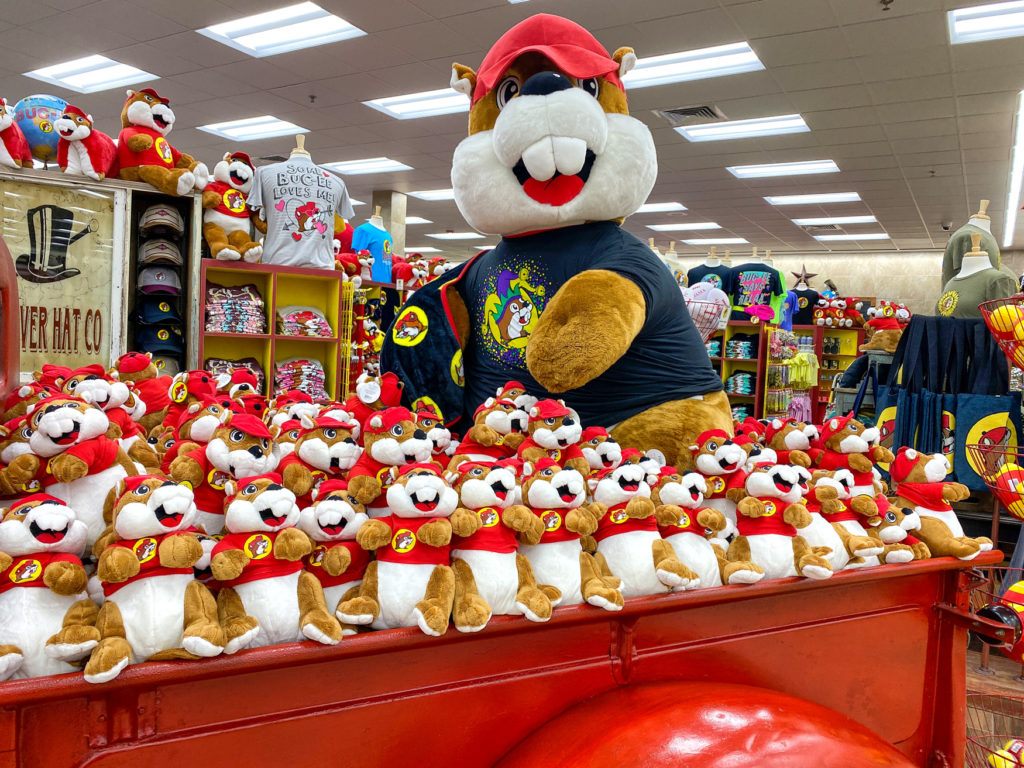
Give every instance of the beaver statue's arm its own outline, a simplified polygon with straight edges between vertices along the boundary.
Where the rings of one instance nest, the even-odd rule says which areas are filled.
[[[550,392],[557,393],[577,388],[601,375],[627,351],[645,322],[646,310],[643,294],[633,282],[613,272],[605,270],[588,270],[573,277],[558,290],[546,307],[530,337],[526,350],[527,367],[534,378]]]

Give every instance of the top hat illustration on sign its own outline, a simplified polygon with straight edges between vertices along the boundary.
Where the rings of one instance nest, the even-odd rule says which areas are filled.
[[[67,253],[69,246],[88,233],[96,231],[98,223],[94,220],[73,236],[74,212],[55,205],[43,205],[28,210],[27,218],[31,254],[21,254],[16,261],[16,270],[21,277],[30,282],[37,283],[57,282],[80,274],[80,270],[67,267]]]

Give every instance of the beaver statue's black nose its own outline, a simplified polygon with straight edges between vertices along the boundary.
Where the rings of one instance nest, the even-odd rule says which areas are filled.
[[[570,89],[574,86],[567,77],[559,73],[545,71],[532,75],[524,84],[519,95],[548,95],[558,91]]]

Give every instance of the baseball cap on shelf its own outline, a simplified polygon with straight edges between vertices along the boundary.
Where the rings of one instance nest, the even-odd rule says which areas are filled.
[[[174,355],[180,355],[184,350],[184,342],[180,329],[172,327],[147,327],[138,330],[136,334],[136,343],[144,352],[150,352],[154,354],[167,353]]]
[[[184,235],[184,222],[180,213],[174,206],[164,203],[159,203],[148,207],[143,213],[139,222],[139,234],[147,234],[158,229],[166,230],[177,235]]]
[[[179,247],[168,240],[161,238],[148,240],[140,246],[138,264],[143,265],[156,264],[161,263],[179,266],[183,265],[183,258]]]
[[[161,375],[173,376],[180,372],[181,366],[179,362],[176,358],[164,355],[153,357],[153,363]]]
[[[175,307],[170,302],[159,297],[148,297],[141,300],[137,306],[136,315],[138,322],[148,325],[175,323],[180,323],[181,319]]]
[[[181,282],[178,274],[166,266],[151,266],[140,270],[138,277],[138,288],[140,292],[148,294],[163,293],[175,295],[179,295],[181,291]]]

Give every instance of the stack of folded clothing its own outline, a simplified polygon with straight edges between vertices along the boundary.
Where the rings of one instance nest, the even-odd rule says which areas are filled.
[[[333,332],[322,311],[314,307],[294,305],[283,306],[276,309],[277,319],[277,332],[282,335],[297,336],[307,336],[329,338],[333,336]]]
[[[248,368],[257,379],[257,388],[259,392],[264,392],[265,374],[262,366],[256,358],[249,357],[233,360],[214,357],[208,357],[204,362],[204,368],[216,376],[222,373],[230,374],[233,369]]]
[[[255,285],[251,284],[240,286],[222,286],[208,281],[206,289],[206,332],[253,334],[262,334],[268,331],[263,299]]]
[[[306,393],[315,401],[325,401],[329,398],[324,386],[325,374],[322,364],[314,358],[297,357],[275,362],[275,386],[276,394],[290,390],[297,389]]]

